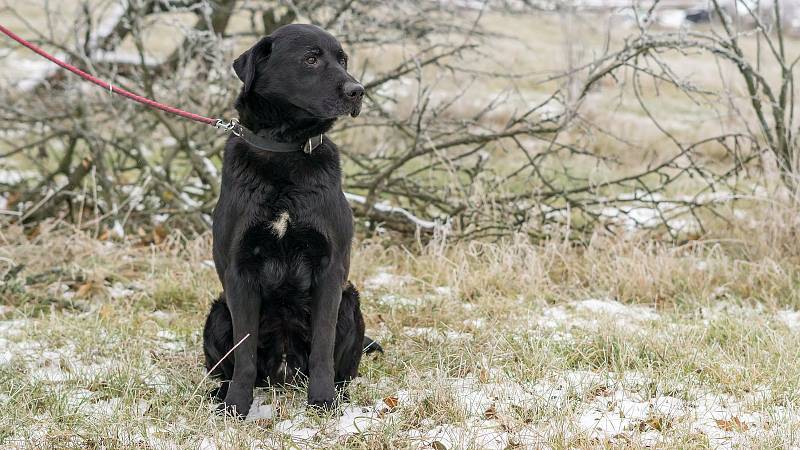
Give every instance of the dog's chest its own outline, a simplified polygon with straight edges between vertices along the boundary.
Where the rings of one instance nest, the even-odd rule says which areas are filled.
[[[340,205],[299,193],[297,197],[287,196],[275,196],[268,202],[263,203],[251,218],[241,240],[238,254],[243,267],[258,278],[267,287],[274,289],[286,284],[292,285],[304,289],[309,288],[315,274],[327,265],[335,251],[336,244],[330,241],[329,236],[339,236],[343,231],[337,226],[336,219],[330,214],[339,214]],[[327,204],[337,208],[323,208]]]
[[[321,231],[312,223],[302,220],[302,216],[298,216],[287,210],[280,210],[273,214],[255,220],[245,233],[241,245],[241,252],[257,262],[275,264],[290,263],[300,261],[315,265],[328,253],[330,245]]]

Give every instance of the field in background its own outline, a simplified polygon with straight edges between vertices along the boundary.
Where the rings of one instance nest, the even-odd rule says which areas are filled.
[[[421,68],[418,75],[395,79],[377,87],[374,94],[385,101],[368,104],[363,117],[343,120],[333,135],[345,153],[345,189],[356,195],[376,195],[371,201],[402,206],[423,219],[444,222],[455,215],[459,233],[469,236],[471,220],[487,235],[504,224],[494,216],[512,216],[521,223],[508,227],[538,237],[551,234],[550,223],[590,229],[600,222],[622,232],[635,228],[657,229],[656,235],[681,241],[722,229],[730,218],[775,199],[771,190],[779,185],[768,152],[749,160],[757,152],[747,145],[728,149],[711,137],[745,131],[755,120],[747,115],[748,97],[733,65],[695,50],[654,52],[683,84],[682,89],[649,79],[634,89],[630,71],[621,70],[594,85],[580,105],[577,118],[556,135],[544,132],[520,133],[514,139],[489,140],[483,147],[458,146],[412,158],[389,173],[383,185],[373,177],[425,144],[434,147],[465,135],[493,134],[533,105],[543,102],[560,88],[563,96],[530,115],[540,118],[563,113],[581,80],[563,74],[620,47],[638,31],[629,14],[601,12],[508,14],[489,8],[482,12],[467,8],[459,19],[463,28],[481,16],[479,47],[463,59]],[[64,164],[63,141],[41,146],[37,157],[26,151],[0,161],[0,185],[20,177],[26,181],[0,197],[0,208],[26,215],[48,191],[68,186],[74,203],[96,202],[105,214],[97,234],[113,229],[118,236],[143,224],[146,232],[168,219],[167,227],[205,229],[218,180],[220,135],[192,124],[163,126],[163,117],[136,108],[84,83],[85,97],[100,102],[97,119],[55,127],[63,134],[88,127],[97,142],[81,150],[79,137],[77,155],[89,153],[96,169],[73,186],[70,173],[80,175],[80,155]],[[192,14],[159,12],[143,22],[146,30],[139,43],[129,36],[107,57],[119,61],[138,61],[137,48],[142,48],[144,60],[161,61],[173,51],[179,35],[191,34]],[[0,10],[0,18],[14,29],[47,30],[58,45],[75,46],[70,30],[81,13],[78,2],[36,2],[12,6],[19,16]],[[394,43],[354,45],[351,49],[352,72],[368,84],[420,50],[411,38]],[[50,65],[7,39],[0,41],[0,77],[13,87],[11,105],[27,96],[21,87],[41,78]],[[226,59],[216,82],[198,96],[217,105],[206,114],[225,114],[238,85],[224,65],[256,38],[248,35],[219,42]],[[711,139],[661,172],[619,185],[614,181],[646,171],[683,152],[672,138],[684,144]],[[170,100],[172,92],[186,88],[179,81],[158,93],[157,99],[191,109],[191,91]],[[752,59],[766,44],[754,33],[745,32],[740,39],[745,56]],[[244,9],[232,17],[229,34],[250,32],[251,24]],[[99,29],[114,12],[114,3],[100,1],[92,19]],[[0,135],[0,155],[18,145],[21,130],[9,130]],[[441,33],[430,39],[445,46],[465,38],[461,33]],[[798,39],[788,36],[784,47],[789,61],[800,53]],[[76,222],[94,222],[88,208],[65,212]],[[707,182],[744,160],[750,161],[734,175]],[[763,65],[764,79],[774,82],[779,74],[777,66]],[[671,177],[681,178],[651,195],[646,191]],[[696,165],[704,174],[679,176],[687,165]],[[121,220],[111,216],[121,203],[131,211]],[[167,179],[161,179],[157,168],[167,160],[171,165]],[[709,23],[687,27],[690,32],[710,33]],[[413,137],[421,109],[428,108],[418,136]],[[121,124],[113,111],[118,109],[135,117]],[[57,91],[53,101],[69,103],[70,93]],[[362,222],[373,231],[380,218],[369,217]],[[586,195],[560,196],[570,189],[585,190]],[[55,12],[50,21],[41,13],[47,6]],[[655,25],[654,33],[675,31],[668,27]],[[720,203],[716,211],[707,211],[704,203]],[[59,205],[48,205],[42,209],[55,215]],[[129,149],[123,156],[109,141]],[[42,187],[34,175],[51,180]],[[752,204],[731,200],[745,195]],[[100,196],[89,189],[100,182]],[[689,210],[696,201],[704,211]]]
[[[609,12],[584,12],[576,16],[547,12],[513,15],[488,9],[481,14],[481,31],[489,36],[477,55],[464,63],[466,69],[498,75],[470,80],[462,73],[456,77],[430,69],[428,79],[436,79],[434,102],[445,102],[462,92],[465,83],[470,81],[469,96],[459,99],[452,113],[459,117],[470,117],[489,101],[511,92],[515,94],[496,106],[484,120],[503,124],[514,113],[544,100],[564,83],[564,78],[556,75],[588,63],[608,49],[619,48],[635,31],[635,25],[627,15]],[[609,80],[590,95],[585,115],[595,121],[598,127],[623,135],[632,143],[658,151],[671,147],[667,139],[651,122],[632,96],[629,88],[619,91],[617,87],[631,80]],[[709,135],[731,125],[699,97],[692,99],[671,86],[644,85],[644,96],[668,129],[687,141]],[[729,89],[741,101],[746,94],[734,67],[695,51],[684,52],[665,52],[663,59],[678,75],[699,88],[711,91]],[[73,22],[64,18],[81,15],[80,3],[71,0],[54,4],[38,1],[13,6],[22,18],[0,11],[0,19],[11,28],[53,29],[47,33],[66,45],[70,45],[73,38],[65,34]],[[158,62],[174,51],[175,33],[187,33],[194,17],[189,14],[171,13],[158,15],[149,26],[146,39],[139,44],[128,38],[115,52],[121,59],[137,57],[137,44],[143,46],[144,56]],[[351,71],[367,83],[379,72],[388,70],[419,49],[404,44],[394,46],[366,47],[351,55]],[[7,38],[0,41],[2,79],[11,84],[36,77],[52,65]],[[397,114],[411,114],[416,86],[400,83],[393,83],[386,87],[395,98]],[[593,150],[627,158],[632,162],[645,159],[640,155],[632,155],[618,142],[601,142]],[[748,56],[755,55],[760,44],[753,33],[744,33],[740,41]],[[242,13],[231,18],[230,33],[249,31],[248,18]],[[254,37],[238,38],[227,50],[233,58],[253,43]],[[800,54],[800,40],[790,34],[785,42],[789,61]],[[355,152],[373,151],[362,133],[359,140],[348,140],[348,150]],[[98,1],[104,7],[97,10],[94,21],[99,24],[112,9],[110,2]],[[767,80],[774,80],[781,74],[778,66],[766,66]],[[42,13],[45,7],[50,8],[60,20],[48,23]],[[464,18],[478,18],[479,12],[467,10]],[[501,166],[517,163],[498,155]],[[710,27],[701,23],[689,29],[704,31]],[[654,30],[670,31],[674,28],[661,26]],[[369,136],[370,130],[361,130]]]

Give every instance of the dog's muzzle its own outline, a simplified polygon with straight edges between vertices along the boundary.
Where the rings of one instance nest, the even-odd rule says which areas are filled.
[[[350,116],[355,118],[356,117],[360,114],[362,105],[361,99],[354,104],[354,105],[351,111]]]

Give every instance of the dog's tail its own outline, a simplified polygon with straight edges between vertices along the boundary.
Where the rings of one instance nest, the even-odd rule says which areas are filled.
[[[229,356],[227,361],[220,362],[233,345],[233,331],[231,315],[225,301],[225,296],[223,292],[218,299],[213,302],[206,320],[203,332],[203,346],[206,370],[208,371],[210,376],[224,378],[226,370],[231,373],[233,366],[233,355]]]
[[[382,347],[378,342],[367,336],[364,336],[363,343],[362,347],[364,354],[370,354],[375,352],[384,353],[384,349]]]

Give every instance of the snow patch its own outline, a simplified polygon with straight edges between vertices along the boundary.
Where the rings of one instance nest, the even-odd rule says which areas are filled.
[[[408,276],[398,275],[394,274],[388,271],[388,268],[379,268],[377,273],[365,281],[365,289],[370,290],[385,288],[396,288],[404,285],[412,279]]]
[[[276,412],[275,407],[271,404],[265,404],[266,397],[257,396],[255,397],[245,420],[247,421],[268,420],[274,418]]]
[[[782,323],[793,332],[796,332],[800,331],[800,311],[788,310],[781,310],[777,312],[776,317]]]
[[[305,441],[311,440],[320,430],[307,426],[308,418],[304,413],[298,415],[291,419],[287,419],[276,424],[274,430],[290,437],[294,440]]]
[[[126,298],[132,296],[136,291],[133,289],[122,284],[122,283],[117,282],[107,289],[110,297],[116,299]]]
[[[470,339],[472,336],[468,333],[464,333],[451,330],[439,330],[429,327],[405,327],[403,333],[409,337],[415,337],[424,339],[433,343],[443,344],[449,341],[461,341]]]
[[[661,316],[652,308],[642,305],[627,305],[612,299],[593,299],[571,302],[564,305],[557,305],[544,308],[542,312],[537,314],[534,318],[530,318],[526,326],[534,325],[549,330],[554,330],[564,327],[568,329],[574,327],[592,330],[596,330],[605,322],[610,322],[621,328],[633,331],[641,331],[642,324],[660,320]],[[560,336],[568,341],[572,336]]]
[[[574,304],[576,310],[631,320],[640,321],[650,321],[659,319],[659,315],[651,308],[640,305],[625,305],[615,300],[609,299],[587,299]]]
[[[414,308],[421,306],[425,303],[423,299],[419,298],[412,298],[404,297],[394,294],[389,294],[381,296],[378,300],[378,303],[382,305],[391,307],[394,306]]]
[[[413,429],[409,431],[408,438],[413,444],[412,448],[423,449],[435,448],[456,449],[476,448],[492,450],[501,450],[509,447],[509,435],[500,425],[488,420],[478,420],[472,419],[464,426],[459,426],[448,424],[438,425],[428,430]]]

